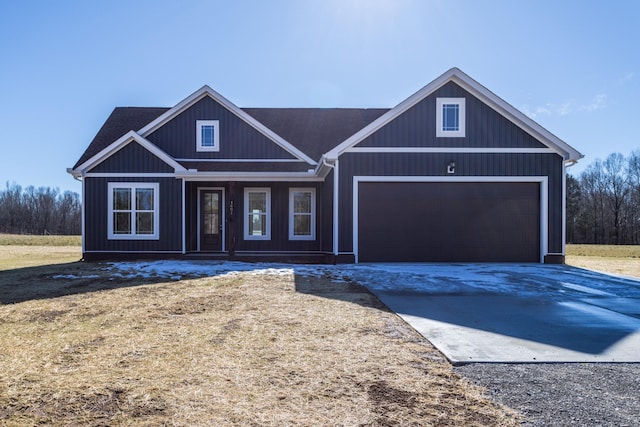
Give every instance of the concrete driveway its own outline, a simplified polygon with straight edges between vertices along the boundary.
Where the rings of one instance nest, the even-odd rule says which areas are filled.
[[[388,306],[431,342],[454,364],[476,362],[640,362],[640,281],[608,275],[567,266],[527,264],[362,264],[348,273],[352,278],[365,285]]]

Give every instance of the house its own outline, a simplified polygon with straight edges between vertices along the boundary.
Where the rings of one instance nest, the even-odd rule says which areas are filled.
[[[83,218],[83,255],[86,260],[162,257],[320,262],[564,262],[565,245],[565,168],[584,156],[458,69],[454,67],[391,109],[264,108],[240,108],[206,85],[171,108],[116,108],[69,173],[82,180]]]

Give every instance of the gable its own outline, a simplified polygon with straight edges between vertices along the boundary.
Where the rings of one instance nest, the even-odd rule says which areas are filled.
[[[243,120],[234,113],[211,98],[206,96],[195,103],[148,135],[147,138],[165,152],[178,160],[187,159],[232,159],[236,160],[243,159],[285,159],[295,161],[300,160]],[[197,120],[217,120],[219,124],[219,152],[196,152],[196,124]]]
[[[330,163],[347,151],[366,151],[377,150],[378,152],[399,150],[407,152],[482,150],[489,152],[505,150],[524,150],[528,152],[547,151],[559,154],[565,162],[575,162],[584,156],[581,153],[548,131],[531,119],[494,94],[457,68],[452,68],[353,135],[323,155]],[[398,144],[398,141],[406,141],[421,135],[425,137],[427,124],[420,121],[432,120],[428,117],[435,117],[435,109],[429,114],[430,103],[424,99],[433,96],[438,99],[438,94],[446,94],[461,93],[460,89],[471,95],[472,104],[476,99],[490,109],[478,108],[472,127],[478,132],[475,142],[482,141],[482,135],[496,136],[495,131],[488,132],[494,122],[486,113],[484,119],[480,111],[488,112],[492,110],[502,116],[541,144],[545,148],[536,147],[532,140],[520,140],[518,135],[511,138],[501,136],[499,145],[514,141],[534,147],[515,147],[441,146],[394,146],[388,144]],[[412,110],[414,114],[410,124],[414,127],[413,135],[409,128],[399,126],[397,131],[386,136],[395,138],[385,144],[389,146],[365,146],[372,141],[366,141],[361,148],[357,146],[391,123]],[[427,119],[423,115],[415,115],[423,101]],[[455,139],[458,143],[468,136],[465,134]],[[509,126],[504,126],[504,133],[514,129]],[[503,130],[499,129],[496,135],[502,135]],[[440,138],[444,145],[448,138]],[[488,138],[484,137],[485,143],[489,143]]]
[[[128,173],[142,173],[137,166],[138,156],[148,160],[148,166],[152,169],[161,167],[159,163],[149,157],[142,151],[135,151],[135,148],[130,148],[133,152],[126,151],[134,157],[123,157],[121,151],[125,147],[134,142],[151,155],[171,168],[171,172],[182,172],[187,170],[185,168],[152,143],[139,135],[135,131],[130,131],[82,163],[67,171],[76,177],[79,177],[106,161],[108,162],[101,167],[107,170],[116,168],[122,168],[126,169]],[[108,161],[114,155],[118,155],[120,162],[124,164],[119,166],[115,160]]]
[[[175,169],[135,141],[131,141],[105,159],[89,169],[87,173],[173,173]]]
[[[454,82],[450,81],[417,103],[409,109],[357,144],[353,147],[419,147],[450,148],[454,147],[467,148],[493,148],[544,149],[548,147]],[[438,137],[436,133],[437,126],[436,119],[436,98],[465,98],[466,132],[464,137]]]
[[[186,111],[190,109],[201,100],[209,98],[220,108],[225,109],[249,126],[298,160],[308,163],[310,165],[318,164],[306,154],[245,112],[206,85],[154,120],[138,131],[142,137],[146,137],[157,132],[161,128],[169,122]],[[239,158],[250,159],[246,155],[248,150],[244,149],[244,155]],[[217,120],[210,117],[198,120]],[[237,149],[243,151],[242,146]],[[195,128],[193,132],[195,135]]]

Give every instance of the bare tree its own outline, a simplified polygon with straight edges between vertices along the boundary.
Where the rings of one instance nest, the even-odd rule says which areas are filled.
[[[622,221],[627,201],[627,198],[630,191],[628,179],[627,161],[621,153],[611,153],[602,164],[602,174],[605,199],[612,222],[612,231],[613,235],[611,243],[618,244],[622,244],[621,239]]]
[[[15,183],[6,183],[5,191],[0,191],[0,232],[23,234],[81,234],[81,204],[79,194],[68,191],[61,195],[57,188],[43,187],[36,188],[31,186],[24,189]]]

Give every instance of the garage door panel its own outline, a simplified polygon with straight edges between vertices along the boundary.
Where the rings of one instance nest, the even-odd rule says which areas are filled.
[[[473,262],[494,261],[514,262],[518,261],[539,262],[540,246],[539,219],[539,183],[389,183],[360,183],[358,203],[358,248],[360,261],[468,261]]]

